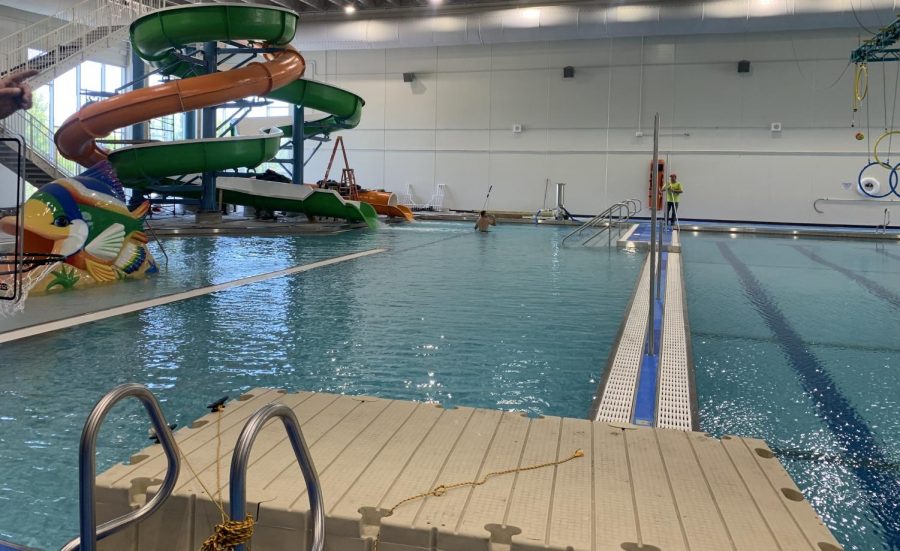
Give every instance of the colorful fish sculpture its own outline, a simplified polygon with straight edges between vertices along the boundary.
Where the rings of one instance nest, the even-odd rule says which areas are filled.
[[[141,277],[158,271],[156,263],[147,247],[147,237],[144,231],[144,220],[149,208],[149,202],[145,202],[131,212],[126,205],[124,189],[113,168],[106,160],[75,177],[58,179],[39,188],[24,204],[24,252],[61,255],[71,268],[48,275],[46,285],[40,284],[33,289],[33,293],[46,292],[57,286],[67,288],[74,285],[65,282],[78,281],[81,286]],[[13,235],[16,230],[16,217],[0,218],[0,230]]]

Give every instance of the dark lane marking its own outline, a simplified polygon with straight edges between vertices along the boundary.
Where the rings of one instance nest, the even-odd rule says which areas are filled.
[[[881,250],[882,251],[877,251],[884,255],[897,260],[900,260],[900,255],[892,253],[887,251]]]
[[[879,346],[863,345],[842,341],[832,341],[828,342],[811,340],[803,340],[804,346],[811,347],[846,349],[863,352],[900,354],[900,348],[894,348],[887,346]],[[730,333],[707,331],[692,331],[692,335],[696,337],[711,339],[717,339],[740,340],[752,342],[771,343],[777,343],[778,339],[774,337],[765,337],[753,336],[736,333]]]
[[[735,255],[727,243],[717,243],[719,250],[738,275],[745,294],[777,339],[779,345],[815,407],[818,415],[837,440],[846,458],[846,465],[856,476],[864,491],[864,497],[870,510],[881,526],[887,549],[900,550],[900,481],[890,473],[871,466],[892,464],[890,460],[883,451],[878,440],[862,417],[847,398],[837,388],[821,361],[811,352],[775,302],[745,264]]]
[[[867,290],[873,295],[890,303],[896,308],[900,308],[900,296],[899,296],[875,281],[854,271],[827,260],[803,246],[795,245],[794,248],[798,251],[814,261],[830,268],[848,277]]]

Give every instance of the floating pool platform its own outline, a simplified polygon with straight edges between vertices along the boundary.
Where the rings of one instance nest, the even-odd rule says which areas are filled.
[[[649,258],[645,259],[639,278],[602,375],[588,418],[598,421],[625,423],[687,431],[699,429],[698,400],[694,382],[693,361],[681,256],[677,253],[667,252],[660,254],[661,281],[655,298],[652,315],[655,319],[653,340],[655,353],[651,355],[647,350],[650,285],[656,282],[650,275]]]
[[[648,221],[635,224],[631,224],[630,228],[616,241],[619,248],[644,250],[650,248],[651,229],[651,223]],[[668,230],[662,231],[662,247],[664,251],[671,252],[680,252],[681,248],[679,230]]]
[[[196,551],[221,517],[206,490],[226,496],[233,444],[248,418],[267,403],[278,402],[291,407],[300,421],[322,484],[326,515],[326,548],[330,551],[365,551],[374,549],[377,537],[379,551],[602,551],[650,551],[750,549],[833,551],[841,549],[764,442],[747,438],[712,438],[707,434],[558,417],[530,418],[514,412],[467,408],[444,409],[438,405],[369,397],[286,391],[258,388],[174,433],[185,458],[176,490],[163,507],[145,522],[101,542],[101,549],[141,551]],[[309,546],[310,513],[303,478],[281,423],[273,420],[257,436],[248,473],[248,508],[257,520],[252,548],[269,551],[305,549]],[[135,454],[129,464],[117,464],[97,478],[98,521],[125,513],[145,501],[164,476],[166,461],[160,445],[153,445]],[[408,501],[387,517],[385,512],[407,498],[428,492],[437,486],[481,479],[487,474],[567,459],[580,449],[584,455],[558,465],[489,477],[483,485],[452,488],[441,495]]]

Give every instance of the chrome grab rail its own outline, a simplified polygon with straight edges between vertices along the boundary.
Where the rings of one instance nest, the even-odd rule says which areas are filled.
[[[230,519],[241,521],[246,518],[246,475],[252,447],[256,437],[267,421],[275,417],[280,418],[287,432],[306,484],[313,524],[313,537],[309,551],[324,551],[325,521],[324,505],[320,483],[299,423],[293,411],[286,405],[275,403],[264,406],[249,419],[237,440],[232,457],[230,477]],[[242,544],[235,547],[235,551],[244,551],[246,547]]]
[[[586,245],[601,235],[605,232],[611,232],[611,228],[629,220],[633,216],[642,210],[642,204],[639,199],[631,198],[616,203],[580,226],[565,236],[559,244],[564,247],[566,241],[573,236],[579,235],[586,230],[597,226],[605,221],[605,225],[587,239],[582,242],[582,245]],[[611,235],[608,235],[608,240],[611,245]]]
[[[152,514],[161,506],[174,490],[180,469],[180,459],[177,444],[154,395],[147,387],[137,384],[123,384],[113,389],[98,401],[85,423],[81,439],[79,461],[80,537],[73,539],[61,548],[61,551],[96,551],[98,541]],[[156,495],[141,507],[136,510],[104,523],[98,527],[96,523],[96,506],[94,497],[96,477],[96,443],[100,428],[109,410],[118,402],[129,397],[135,397],[142,403],[150,418],[168,461],[168,467],[165,479]]]
[[[619,202],[612,206],[608,217],[606,221],[606,225],[594,234],[582,242],[582,246],[586,246],[602,234],[606,233],[608,237],[608,244],[611,244],[611,233],[614,222],[618,228],[619,222],[628,218],[630,212],[626,202]],[[625,214],[623,217],[623,209],[625,209]],[[614,212],[616,216],[612,216]]]
[[[886,207],[883,212],[883,217],[882,224],[878,225],[875,229],[875,233],[885,234],[890,224],[890,210]]]
[[[607,219],[610,215],[612,211],[619,203],[618,203],[608,208],[583,224],[565,236],[560,243],[560,245],[564,246],[566,241],[570,238],[581,233],[585,230],[594,226],[598,223]]]
[[[630,199],[626,199],[625,202],[628,203],[631,211],[631,216],[632,216],[641,212],[643,208],[642,202],[636,198],[632,198]]]

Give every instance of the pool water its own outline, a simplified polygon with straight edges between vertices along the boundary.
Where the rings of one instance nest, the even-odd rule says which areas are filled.
[[[159,397],[169,422],[183,426],[205,413],[205,404],[261,386],[352,394],[521,411],[533,415],[585,416],[635,282],[643,256],[627,252],[558,246],[568,227],[501,225],[484,235],[473,232],[469,223],[421,223],[324,236],[187,238],[167,240],[170,269],[152,281],[123,283],[93,294],[91,300],[107,305],[216,283],[378,247],[388,248],[388,252],[285,277],[273,279],[3,345],[0,372],[0,538],[42,548],[57,548],[77,533],[77,451],[81,427],[95,401],[113,386],[126,382],[146,383]],[[109,414],[98,444],[100,471],[148,444],[147,423],[137,403],[121,403]],[[71,295],[31,298],[25,313],[38,318],[49,310],[74,309],[86,299]]]
[[[697,235],[682,239],[701,428],[716,435],[733,434],[765,438],[827,525],[847,550],[900,550],[900,337],[900,244],[875,242]]]

